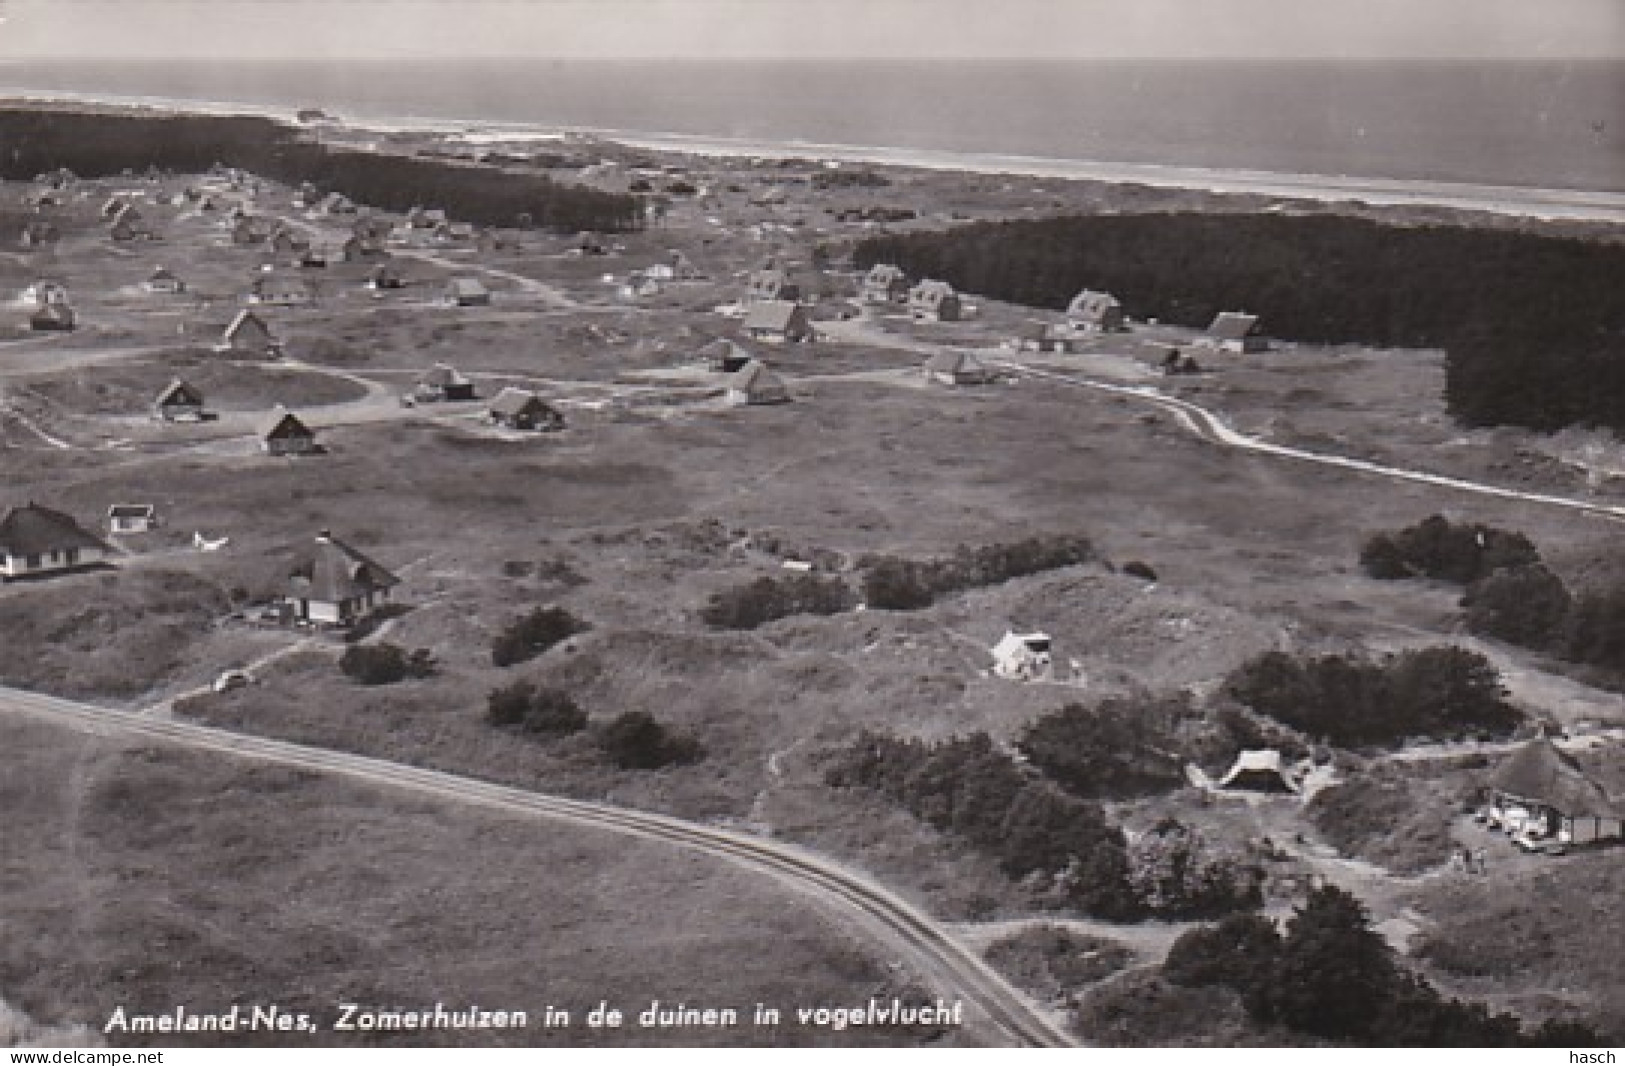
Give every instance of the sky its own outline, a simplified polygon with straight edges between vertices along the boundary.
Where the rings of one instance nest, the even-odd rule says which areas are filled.
[[[1625,58],[1625,0],[0,0],[0,59],[57,57],[196,58],[205,59],[317,57],[522,56],[577,58],[725,58],[847,57],[968,58]]]

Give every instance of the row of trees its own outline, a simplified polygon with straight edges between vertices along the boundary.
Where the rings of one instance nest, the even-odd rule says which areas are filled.
[[[1401,967],[1388,943],[1372,927],[1360,901],[1332,884],[1315,889],[1288,922],[1284,936],[1269,919],[1250,913],[1233,914],[1215,925],[1190,931],[1175,942],[1163,966],[1164,979],[1185,986],[1219,985],[1235,989],[1254,1022],[1281,1026],[1324,1039],[1350,1041],[1365,1046],[1599,1046],[1604,1041],[1585,1024],[1552,1021],[1533,1031],[1526,1031],[1515,1016],[1492,1013],[1482,1005],[1446,998],[1425,980]]]
[[[1130,314],[1201,328],[1220,310],[1244,308],[1260,314],[1273,335],[1311,342],[1445,348],[1448,352],[1446,398],[1453,413],[1468,425],[1518,424],[1546,430],[1577,423],[1625,428],[1625,291],[1610,280],[1625,274],[1625,246],[1500,231],[1436,226],[1400,227],[1345,217],[1176,213],[1071,217],[976,223],[945,231],[876,236],[858,244],[853,259],[859,268],[892,261],[912,275],[946,279],[958,288],[1033,306],[1060,309],[1083,287],[1113,291]]]
[[[266,118],[239,116],[170,116],[90,113],[56,110],[0,109],[0,142],[8,149],[0,158],[0,177],[19,181],[63,167],[82,177],[103,177],[155,167],[174,172],[201,173],[218,162],[293,185],[308,181],[324,192],[338,192],[361,204],[399,212],[416,205],[439,207],[455,220],[490,226],[530,225],[562,232],[632,230],[642,223],[642,204],[637,198],[554,181],[545,175],[515,173],[461,162],[347,150],[310,141],[294,127]]]
[[[1225,687],[1229,695],[1258,712],[1309,735],[1343,746],[1392,746],[1411,738],[1509,737],[1523,718],[1506,700],[1498,672],[1484,656],[1456,646],[1439,646],[1408,651],[1374,660],[1348,655],[1298,657],[1279,651],[1265,652],[1243,663],[1228,676]]]
[[[974,547],[960,545],[949,558],[918,560],[887,556],[869,556],[858,561],[863,573],[863,594],[866,604],[877,609],[910,610],[926,608],[939,596],[962,590],[1002,583],[1016,578],[1096,560],[1097,556],[1091,541],[1083,535],[1059,534],[1030,537],[1020,541]]]
[[[1026,881],[1041,899],[1114,920],[1133,920],[1149,917],[1208,917],[1261,903],[1261,872],[1216,851],[1193,829],[1169,818],[1131,843],[1097,804],[1057,788],[1055,784],[1024,769],[982,732],[933,744],[866,733],[852,747],[836,753],[825,777],[831,786],[868,788],[880,792],[938,830],[959,838],[974,850],[996,858],[1008,877]]]

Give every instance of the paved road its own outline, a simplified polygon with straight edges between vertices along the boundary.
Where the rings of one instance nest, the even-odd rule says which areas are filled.
[[[925,915],[869,879],[795,846],[655,814],[561,798],[375,759],[88,705],[0,686],[0,711],[48,719],[95,733],[122,733],[199,749],[324,772],[515,813],[574,822],[692,848],[766,874],[849,915],[861,927],[910,960],[929,983],[967,1001],[968,1014],[978,1009],[1013,1045],[1067,1048],[1075,1043],[986,964]]]

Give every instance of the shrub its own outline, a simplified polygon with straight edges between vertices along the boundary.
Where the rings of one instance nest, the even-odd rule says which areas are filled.
[[[1235,989],[1248,1001],[1254,1000],[1269,984],[1281,946],[1281,938],[1273,921],[1255,912],[1228,915],[1216,925],[1198,927],[1183,934],[1174,942],[1163,964],[1162,975],[1172,983],[1188,986],[1221,985]]]
[[[967,589],[994,585],[1025,576],[1091,561],[1097,557],[1089,539],[1076,535],[1033,536],[1024,540],[972,548],[961,545],[951,557],[933,560],[910,560],[893,557],[869,557],[860,564],[865,572],[863,587],[865,601],[873,608],[896,610],[916,610],[929,606],[937,596]]]
[[[1469,585],[1462,600],[1468,631],[1532,649],[1547,649],[1559,641],[1574,601],[1560,578],[1542,564],[1534,563],[1494,571]]]
[[[1227,678],[1226,689],[1234,698],[1276,721],[1340,745],[1393,744],[1411,738],[1507,737],[1522,720],[1518,711],[1505,701],[1498,673],[1487,659],[1476,653],[1452,645],[1406,651],[1374,661],[1336,654],[1300,660],[1282,652],[1267,652],[1242,664]]]
[[[1214,852],[1197,832],[1169,817],[1131,843],[1129,850],[1129,881],[1143,910],[1160,918],[1215,917],[1236,910],[1258,907],[1262,902],[1262,870],[1230,860]]]
[[[1576,662],[1596,666],[1614,673],[1625,672],[1625,584],[1581,594],[1566,622],[1562,640],[1564,657]]]
[[[586,630],[588,626],[562,607],[540,607],[513,621],[497,635],[492,644],[492,661],[496,667],[505,667],[532,659],[571,636]]]
[[[1539,553],[1525,535],[1479,524],[1455,524],[1438,514],[1392,534],[1378,533],[1368,540],[1362,548],[1359,562],[1368,575],[1380,579],[1400,579],[1418,575],[1465,586],[1500,569],[1530,565],[1539,562]]]
[[[560,690],[539,688],[531,682],[522,680],[492,691],[488,696],[487,718],[494,725],[508,727],[520,725],[526,732],[563,735],[577,732],[585,728],[589,716],[569,694]]]
[[[350,645],[339,659],[340,670],[347,676],[363,685],[380,685],[391,684],[409,678],[421,678],[433,675],[434,665],[430,651],[425,648],[418,648],[409,653],[399,646],[387,642],[373,645]]]
[[[676,733],[645,712],[631,711],[622,714],[605,727],[598,739],[601,747],[618,768],[649,770],[695,762],[703,756],[703,749],[695,738]]]
[[[851,609],[857,601],[851,590],[840,578],[824,578],[810,573],[784,578],[764,576],[743,585],[714,594],[701,613],[703,621],[716,628],[748,630],[778,619],[800,614],[830,615]]]
[[[1173,743],[1160,726],[1158,709],[1127,700],[1106,700],[1094,708],[1072,703],[1035,721],[1024,730],[1016,744],[1018,750],[1049,778],[1074,795],[1087,798],[1122,798],[1168,791],[1184,783],[1180,760],[1168,753]]]
[[[1159,578],[1156,572],[1150,565],[1138,560],[1132,560],[1124,564],[1121,569],[1124,574],[1155,583]]]

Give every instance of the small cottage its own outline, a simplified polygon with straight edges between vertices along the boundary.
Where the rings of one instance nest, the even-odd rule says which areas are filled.
[[[791,399],[785,381],[759,361],[751,360],[742,367],[730,375],[726,383],[725,399],[730,405],[762,405],[786,403]]]
[[[0,521],[0,580],[42,576],[106,563],[113,552],[111,546],[83,527],[69,515],[30,502],[23,506],[11,509]]]
[[[237,352],[259,356],[274,356],[281,353],[280,343],[265,322],[251,311],[246,309],[238,313],[223,333],[223,347]]]
[[[813,338],[813,330],[805,309],[797,303],[781,300],[774,300],[754,303],[748,309],[742,328],[748,337],[766,343],[778,344],[807,342]]]
[[[1038,353],[1069,354],[1077,350],[1077,338],[1070,326],[1049,322],[1034,321],[1025,325],[1016,335],[1015,346],[1020,350]]]
[[[163,266],[158,266],[142,285],[148,292],[160,294],[179,294],[185,292],[185,284],[178,276]]]
[[[76,317],[71,307],[65,303],[54,302],[44,304],[36,308],[29,318],[30,329],[37,332],[72,331],[76,326]]]
[[[901,304],[907,302],[910,286],[906,275],[900,267],[892,264],[874,264],[862,282],[860,295],[863,302],[874,304]]]
[[[308,306],[314,302],[314,289],[309,280],[297,274],[274,272],[257,276],[251,284],[247,299],[249,303],[270,306],[293,307]]]
[[[401,584],[397,576],[360,551],[324,530],[317,535],[314,551],[298,562],[290,572],[284,601],[294,619],[302,623],[333,626],[350,626],[389,601],[391,589]]]
[[[1073,297],[1065,312],[1066,321],[1074,330],[1082,332],[1115,332],[1123,329],[1125,320],[1120,302],[1112,294],[1085,289]]]
[[[488,418],[493,424],[516,430],[533,431],[554,431],[564,428],[564,419],[561,413],[534,392],[508,387],[503,389],[492,401],[488,410]]]
[[[108,527],[111,535],[141,534],[149,532],[157,528],[159,524],[156,507],[150,504],[113,504],[108,509]]]
[[[461,307],[478,306],[488,306],[491,302],[491,293],[478,279],[471,277],[458,277],[450,280],[447,285],[446,300],[453,305]]]
[[[957,321],[961,318],[962,304],[960,297],[946,281],[924,280],[908,291],[908,306],[911,316],[917,321],[937,321],[948,322]]]
[[[1273,749],[1241,750],[1230,768],[1218,783],[1220,788],[1261,792],[1298,794],[1301,790],[1302,773],[1297,768],[1289,767],[1278,750]]]
[[[923,366],[923,372],[928,381],[952,386],[986,384],[994,380],[995,375],[990,369],[968,352],[956,351],[942,351],[933,355]]]
[[[294,414],[279,405],[261,423],[258,434],[262,450],[272,456],[308,455],[319,451],[315,433]]]
[[[201,421],[205,415],[204,397],[196,387],[182,379],[174,378],[160,393],[153,403],[153,417],[159,421],[174,422]]]
[[[753,359],[751,353],[733,341],[726,339],[719,339],[701,349],[700,354],[711,370],[730,374],[738,371]]]
[[[412,397],[422,402],[463,401],[475,399],[475,388],[473,383],[453,367],[445,363],[437,363],[417,378]]]
[[[1052,667],[1050,635],[1041,632],[1017,633],[1008,629],[1006,633],[991,650],[994,661],[993,673],[1002,678],[1025,681],[1050,679]]]
[[[1238,354],[1265,351],[1269,345],[1263,334],[1258,316],[1242,312],[1221,312],[1215,317],[1206,335],[1197,342],[1204,346]]]

